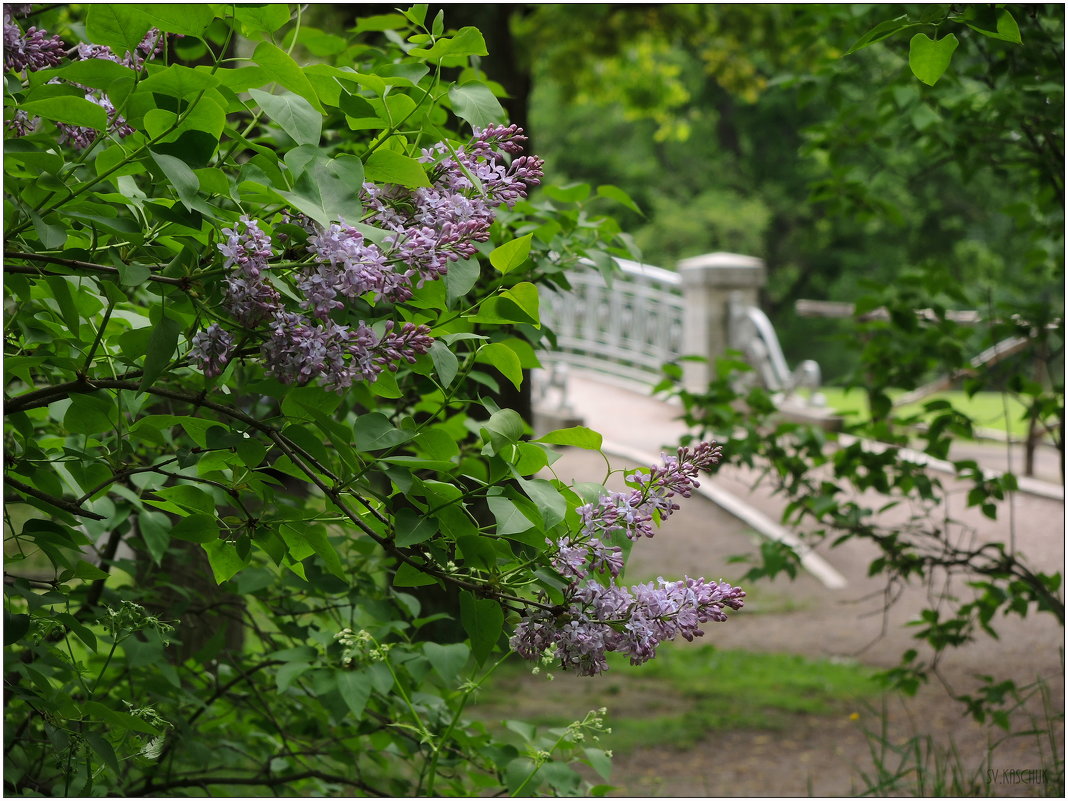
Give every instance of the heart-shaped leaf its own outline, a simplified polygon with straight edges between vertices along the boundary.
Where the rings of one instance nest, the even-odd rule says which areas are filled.
[[[910,45],[909,64],[912,71],[917,78],[928,85],[933,86],[945,72],[959,43],[955,35],[950,34],[938,40],[932,40],[926,34],[918,33],[911,40]]]

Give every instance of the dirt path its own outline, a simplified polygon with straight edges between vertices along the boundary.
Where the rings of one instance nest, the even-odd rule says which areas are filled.
[[[866,728],[878,729],[880,715],[864,711],[859,719],[798,716],[795,726],[784,732],[735,731],[682,751],[667,743],[653,743],[617,762],[612,782],[623,796],[758,796],[851,795],[862,787],[858,771],[873,771]],[[928,601],[925,587],[909,587],[884,615],[883,583],[866,575],[873,552],[861,543],[849,543],[823,554],[850,582],[844,589],[830,591],[809,574],[756,586],[747,608],[723,625],[716,625],[706,639],[723,648],[792,653],[815,657],[848,657],[882,669],[897,664],[903,651],[915,644],[906,625]],[[998,745],[990,758],[989,741],[999,730],[981,727],[962,715],[962,708],[941,685],[923,687],[914,698],[888,700],[887,715],[889,739],[899,741],[915,734],[929,735],[943,746],[956,748],[958,766],[980,780],[974,794],[1037,795],[1034,773],[1004,774],[1042,768],[1040,745],[1032,738],[1018,738]],[[694,497],[652,539],[635,545],[627,571],[631,580],[688,575],[735,581],[745,569],[727,562],[729,556],[753,551],[759,536],[707,500]],[[1001,639],[988,638],[946,655],[941,671],[955,692],[973,689],[976,674],[989,673],[1025,684],[1041,676],[1049,683],[1052,710],[1064,712],[1064,631],[1049,615],[995,623]],[[678,434],[678,426],[652,405],[636,414],[632,400],[610,392],[586,394],[586,424],[625,444],[655,452]],[[1064,569],[1064,502],[1019,496],[1011,517],[1018,546],[1044,571]],[[599,454],[570,450],[553,466],[561,480],[602,481],[606,470]],[[745,498],[776,520],[782,503],[759,493],[750,495],[755,476],[731,467],[716,477],[717,484]],[[951,509],[982,538],[1005,540],[1007,520],[992,524],[962,507]],[[585,680],[557,676],[558,689],[579,709]],[[608,713],[628,714],[627,693],[623,691]],[[1041,709],[1035,703],[1013,721],[1019,727]],[[1055,744],[1062,759],[1064,750],[1062,719]],[[625,460],[615,458],[612,466],[625,467]],[[546,693],[544,683],[531,692]],[[896,767],[901,757],[886,758]]]

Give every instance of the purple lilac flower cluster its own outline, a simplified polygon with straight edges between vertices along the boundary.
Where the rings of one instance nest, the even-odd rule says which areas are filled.
[[[412,297],[412,287],[444,276],[450,262],[475,255],[477,243],[487,241],[497,207],[513,205],[541,180],[543,162],[534,156],[518,156],[526,138],[519,127],[494,125],[478,131],[469,143],[452,150],[443,142],[423,151],[422,162],[435,165],[431,171],[431,186],[410,190],[398,186],[382,187],[365,182],[360,196],[368,213],[365,222],[390,232],[381,246],[367,240],[356,228],[341,221],[309,238],[309,249],[317,261],[298,280],[306,298],[302,306],[323,319],[345,303],[339,298],[354,298],[372,291],[376,300],[403,301]]]
[[[267,273],[272,243],[256,221],[244,215],[233,228],[222,230],[228,239],[217,246],[226,259],[226,306],[240,324],[250,329],[265,324],[269,332],[262,351],[269,371],[283,382],[303,384],[319,378],[326,388],[342,391],[358,379],[374,381],[384,369],[396,370],[402,361],[412,363],[433,344],[427,327],[407,323],[398,329],[389,321],[380,335],[362,321],[354,328],[336,322],[330,315],[369,293],[375,301],[402,302],[412,297],[412,287],[445,275],[449,262],[474,255],[477,243],[487,241],[497,207],[515,205],[542,176],[542,160],[520,154],[526,137],[516,125],[477,129],[471,142],[454,150],[442,142],[424,151],[422,162],[433,164],[430,187],[411,190],[365,183],[360,194],[368,212],[366,222],[389,231],[381,246],[367,239],[361,231],[342,220],[323,229],[300,217],[283,216],[283,221],[300,225],[309,231],[308,248],[315,261],[295,275],[301,306],[311,317],[286,310]],[[195,337],[191,354],[207,375],[217,375],[232,355],[232,343],[215,325]]]
[[[215,322],[204,331],[199,332],[192,338],[190,355],[200,362],[201,368],[206,376],[211,377],[219,375],[228,363],[232,355],[234,345],[232,336],[217,324]]]
[[[26,69],[34,71],[58,65],[65,54],[65,47],[61,39],[55,35],[49,36],[47,32],[32,26],[23,31],[15,21],[15,17],[24,17],[30,13],[31,4],[5,4],[3,9],[4,39],[4,69],[19,72]]]
[[[572,581],[565,591],[565,603],[552,609],[537,608],[518,625],[510,642],[512,649],[527,659],[537,659],[550,647],[564,669],[591,676],[607,670],[607,652],[625,653],[636,666],[654,657],[658,645],[679,635],[689,640],[704,634],[700,624],[727,620],[724,608],[741,609],[745,592],[726,583],[686,577],[679,581],[663,580],[625,587],[615,583],[624,565],[620,547],[607,544],[604,538],[620,530],[632,539],[653,536],[652,522],[661,521],[679,508],[672,500],[675,496],[689,497],[698,485],[697,473],[719,462],[723,449],[714,443],[702,442],[692,448],[679,448],[676,456],[663,456],[663,464],[654,466],[648,474],[636,473],[627,477],[627,481],[638,486],[627,493],[608,493],[597,502],[577,509],[584,526],[577,537],[558,540],[551,560],[555,570]],[[610,579],[602,584],[593,573],[607,574]]]
[[[28,14],[31,5],[23,4],[15,6],[4,5],[4,57],[5,69],[24,70],[36,70],[58,65],[65,54],[65,48],[58,36],[47,37],[45,32],[32,27],[23,33],[12,17]],[[120,58],[108,46],[80,43],[75,50],[76,60],[102,59],[112,61],[139,71],[146,60],[155,56],[162,49],[163,35],[157,28],[151,28],[133,51]],[[108,134],[124,138],[134,132],[104,92],[74,82],[74,85],[83,91],[86,100],[102,107],[108,115]],[[62,123],[56,123],[60,134],[58,142],[80,150],[87,148],[94,142],[98,134],[94,129]],[[17,111],[7,124],[17,137],[36,131],[40,118],[29,118],[25,112]],[[53,79],[48,83],[65,83],[59,79]]]
[[[267,339],[261,350],[269,373],[285,383],[304,384],[319,378],[327,389],[341,392],[358,379],[374,382],[384,368],[396,371],[400,362],[414,363],[418,355],[427,352],[433,341],[426,326],[407,323],[397,329],[393,321],[387,321],[380,336],[362,320],[355,328],[336,323],[324,315],[318,320],[287,311],[269,277],[269,260],[272,254],[271,240],[256,221],[245,215],[231,228],[222,230],[228,239],[216,246],[225,258],[224,267],[233,271],[226,278],[226,306],[240,324],[250,329],[266,323]],[[233,340],[228,334],[214,324],[194,337],[190,354],[208,377],[218,375],[233,356]]]

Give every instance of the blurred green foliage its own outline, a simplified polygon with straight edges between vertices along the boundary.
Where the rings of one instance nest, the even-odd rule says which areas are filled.
[[[513,14],[513,31],[534,75],[530,126],[552,170],[576,180],[625,186],[646,213],[621,216],[649,262],[670,268],[680,258],[714,250],[736,250],[765,258],[770,273],[765,303],[780,333],[788,359],[817,358],[830,378],[842,378],[858,363],[841,339],[855,340],[852,324],[796,318],[791,307],[799,297],[848,301],[879,294],[912,268],[922,292],[996,316],[1007,310],[1035,320],[1055,318],[1063,313],[1063,5],[994,6],[704,5],[671,4],[662,6],[546,5]],[[960,42],[932,87],[921,81],[910,66],[914,39],[921,34],[936,43],[951,35]],[[963,344],[975,352],[987,333],[979,332]]]

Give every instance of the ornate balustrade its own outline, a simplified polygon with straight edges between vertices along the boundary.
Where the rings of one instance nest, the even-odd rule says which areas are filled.
[[[568,275],[573,291],[544,293],[541,309],[543,324],[557,335],[557,350],[542,354],[542,361],[548,364],[563,364],[607,374],[646,386],[659,380],[663,363],[679,356],[684,350],[684,307],[680,275],[664,269],[618,258],[619,273],[607,279],[591,265]]]
[[[684,355],[703,356],[707,361],[685,362],[686,383],[696,390],[705,386],[713,376],[713,361],[729,348],[741,351],[755,368],[755,378],[785,398],[799,387],[818,388],[820,376],[818,365],[807,359],[793,373],[789,370],[773,326],[757,305],[757,294],[766,279],[762,260],[730,253],[714,253],[681,261],[678,273],[630,260],[616,259],[620,270],[607,278],[590,263],[569,274],[572,291],[542,293],[542,316],[544,324],[557,335],[557,348],[539,355],[551,374],[540,378],[541,401],[554,389],[561,393],[560,408],[566,408],[566,370],[572,368],[597,372],[645,389],[662,377],[661,364]]]

